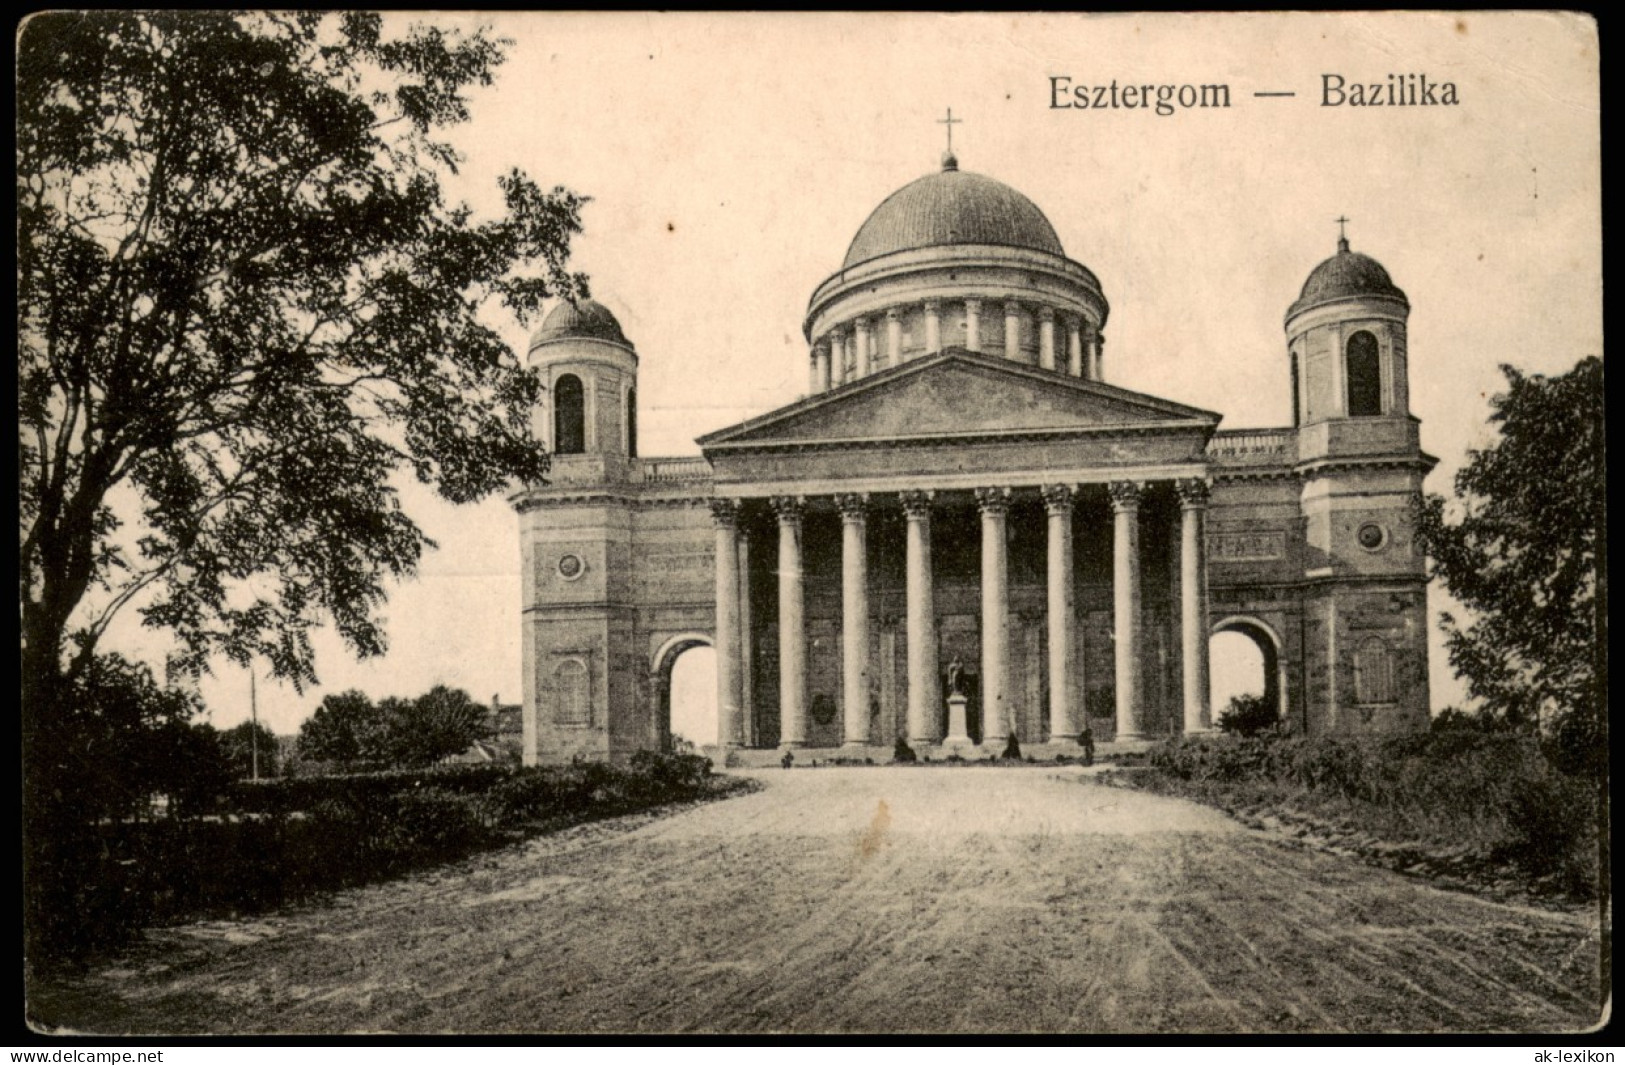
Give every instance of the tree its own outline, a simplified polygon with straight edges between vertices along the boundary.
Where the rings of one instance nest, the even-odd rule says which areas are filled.
[[[477,739],[484,737],[490,732],[486,709],[474,701],[466,691],[436,685],[429,692],[409,702],[403,701],[390,717],[392,762],[397,765],[410,766],[426,765],[463,752]]]
[[[419,26],[391,35],[377,14],[104,12],[35,14],[19,32],[17,68],[20,550],[25,776],[42,715],[60,711],[66,690],[89,668],[108,622],[133,602],[147,624],[171,631],[193,668],[219,653],[244,665],[257,655],[297,685],[315,682],[309,631],[328,620],[358,655],[380,654],[386,644],[378,612],[388,581],[412,573],[429,540],[399,506],[398,477],[408,474],[454,503],[476,500],[513,482],[541,480],[549,459],[528,426],[541,386],[486,320],[504,309],[526,322],[547,295],[583,296],[585,281],[565,268],[583,199],[561,188],[546,193],[516,169],[499,179],[505,209],[489,221],[444,200],[440,184],[459,162],[443,131],[468,118],[466,90],[490,83],[510,41]]]
[[[75,678],[61,712],[50,717],[35,754],[36,784],[51,795],[64,825],[83,826],[105,819],[120,820],[140,817],[157,794],[195,798],[218,790],[215,770],[222,765],[212,727],[192,722],[203,707],[191,692],[160,687],[147,667],[116,654],[96,655]]]
[[[1455,503],[1433,494],[1419,507],[1418,534],[1432,561],[1431,572],[1473,615],[1468,622],[1446,613],[1442,620],[1450,661],[1484,711],[1516,727],[1542,729],[1584,762],[1607,758],[1603,740],[1606,559],[1603,363],[1593,356],[1561,376],[1530,375],[1503,365],[1509,389],[1491,398],[1491,421],[1500,438],[1487,449],[1473,451],[1455,478]]]
[[[252,778],[256,765],[261,778],[277,776],[279,767],[279,744],[276,736],[265,726],[253,721],[246,721],[220,734],[220,742],[231,774],[234,779]]]
[[[356,689],[325,696],[315,712],[302,723],[298,739],[298,750],[302,758],[322,762],[349,763],[384,760],[387,754],[385,719],[369,697]]]

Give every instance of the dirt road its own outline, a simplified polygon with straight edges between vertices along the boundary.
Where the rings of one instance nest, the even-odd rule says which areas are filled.
[[[257,922],[199,924],[156,934],[137,955],[69,987],[31,989],[36,1019],[106,1033],[693,1031],[1461,1032],[1574,1030],[1595,1022],[1596,940],[1589,916],[1513,907],[1444,891],[1340,858],[1287,848],[1193,803],[1096,786],[1075,769],[917,768],[763,771],[764,791],[663,816],[646,815],[579,828],[411,880],[346,893],[329,903]]]

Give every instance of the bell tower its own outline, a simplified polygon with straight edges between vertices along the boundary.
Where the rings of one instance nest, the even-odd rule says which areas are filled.
[[[532,424],[553,458],[544,492],[554,494],[545,510],[519,504],[523,574],[524,762],[534,765],[541,750],[558,757],[610,758],[639,747],[645,731],[636,719],[638,666],[630,588],[636,441],[636,352],[612,313],[596,301],[555,306],[529,343],[529,364],[541,374],[545,390]]]
[[[1425,725],[1428,712],[1425,559],[1414,535],[1411,505],[1434,461],[1420,449],[1419,422],[1409,413],[1406,332],[1410,303],[1378,260],[1351,250],[1345,233],[1340,235],[1335,255],[1316,266],[1285,318],[1305,546],[1307,706],[1313,730],[1336,732],[1398,731]]]

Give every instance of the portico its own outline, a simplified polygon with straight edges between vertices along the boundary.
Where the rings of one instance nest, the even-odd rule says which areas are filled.
[[[1112,721],[1094,723],[1099,738],[1128,742],[1208,728],[1207,603],[1201,524],[1207,475],[1205,447],[1218,416],[1089,380],[1014,363],[1000,355],[952,349],[871,374],[700,442],[714,471],[719,560],[734,559],[753,541],[774,579],[717,580],[719,706],[745,705],[744,649],[752,647],[777,684],[753,684],[760,705],[721,715],[719,746],[735,749],[776,734],[780,748],[889,746],[899,737],[930,750],[949,737],[947,666],[956,656],[974,689],[974,741],[997,754],[1013,733],[1022,743],[1075,743],[1086,719],[1085,692],[1114,692]],[[1148,695],[1143,676],[1149,662],[1178,662],[1177,706]],[[942,389],[979,397],[975,410],[938,402]],[[1080,617],[1078,541],[1087,545],[1085,612]],[[1105,593],[1111,598],[1108,631],[1091,629]],[[901,637],[902,669],[886,642],[873,636],[886,629]],[[1108,644],[1111,667],[1086,678],[1086,664],[1099,662]],[[755,633],[738,627],[749,614],[760,619]],[[1107,575],[1093,565],[1104,553],[1113,562]],[[1161,630],[1178,618],[1180,640]],[[1147,611],[1146,585],[1158,601]],[[761,696],[777,690],[776,708]]]

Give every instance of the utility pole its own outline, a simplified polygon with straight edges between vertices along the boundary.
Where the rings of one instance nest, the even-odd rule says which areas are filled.
[[[251,715],[251,730],[250,734],[251,746],[252,778],[256,783],[259,779],[259,764],[257,744],[258,725],[257,714],[257,699],[256,680],[254,672],[251,667],[250,672]]]

